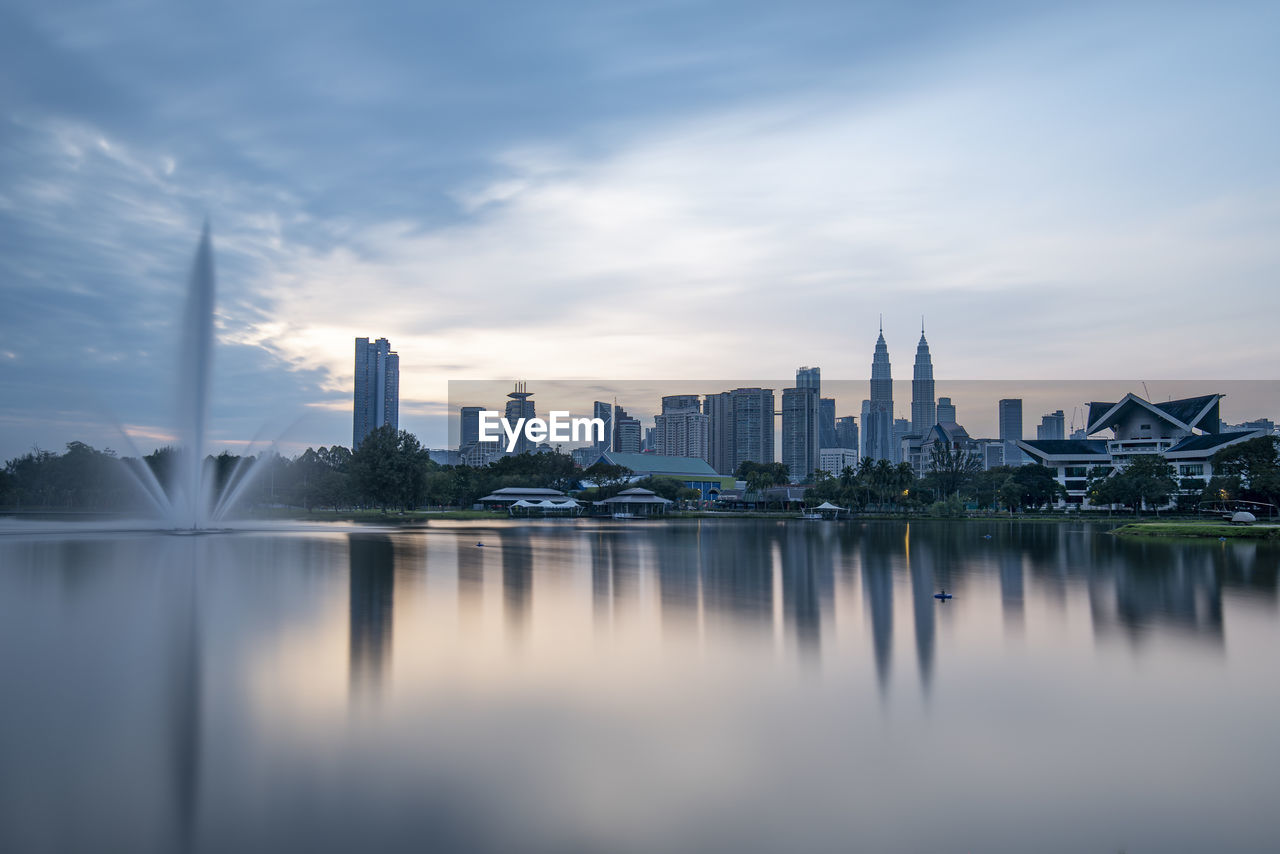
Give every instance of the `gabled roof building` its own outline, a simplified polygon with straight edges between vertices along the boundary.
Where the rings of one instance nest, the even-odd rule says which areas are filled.
[[[1121,468],[1136,455],[1159,454],[1172,464],[1179,480],[1191,478],[1207,482],[1213,475],[1211,458],[1218,450],[1265,434],[1260,430],[1220,432],[1220,393],[1157,403],[1153,403],[1131,393],[1117,402],[1090,402],[1085,439],[1017,441],[1018,446],[1036,462],[1055,470],[1057,479],[1067,492],[1066,504],[1089,506],[1085,494],[1087,478],[1096,471],[1111,473]],[[1107,431],[1111,432],[1109,438],[1092,438]]]

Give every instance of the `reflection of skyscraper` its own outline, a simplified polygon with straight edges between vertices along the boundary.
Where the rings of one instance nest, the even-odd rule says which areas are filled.
[[[174,812],[180,841],[175,850],[192,850],[199,803],[202,755],[202,696],[203,665],[201,647],[201,626],[195,587],[196,556],[193,552],[191,560],[193,571],[188,605],[185,615],[179,618],[177,642],[173,645],[172,692],[170,699],[170,718],[172,745]]]
[[[821,554],[822,542],[818,537],[821,533],[813,530],[788,528],[781,532],[783,540],[782,595],[784,619],[793,626],[801,653],[816,653],[820,650],[821,634],[821,606],[825,586],[829,587],[832,560],[830,554]],[[824,585],[824,577],[829,582]]]
[[[862,557],[864,597],[870,610],[873,651],[878,682],[882,695],[887,691],[891,660],[893,626],[892,583],[892,573],[886,557],[877,550],[875,567],[870,564],[870,535],[863,540],[864,548]]]
[[[1022,556],[1019,550],[1008,547],[1001,552],[1000,563],[1000,583],[1003,614],[1006,628],[1020,628],[1023,622],[1024,590]]]
[[[528,539],[528,530],[501,530],[500,536],[502,553],[502,582],[505,620],[514,640],[519,641],[525,630],[532,599],[532,551]]]
[[[882,327],[874,349],[870,387],[870,398],[868,405],[864,407],[862,453],[873,460],[883,459],[893,462],[897,457],[893,445],[893,399],[891,366]]]
[[[367,684],[377,685],[386,669],[391,644],[394,590],[394,547],[388,536],[377,534],[350,534],[349,539],[349,669],[352,686],[357,687]]]
[[[935,622],[934,575],[932,563],[931,547],[926,539],[916,539],[913,548],[911,540],[907,541],[907,558],[910,577],[915,634],[919,670],[923,692],[928,695],[931,684],[935,652]]]

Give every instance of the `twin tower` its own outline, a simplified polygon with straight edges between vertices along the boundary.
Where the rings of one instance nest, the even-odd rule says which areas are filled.
[[[892,378],[890,360],[881,322],[880,332],[874,349],[870,386],[870,399],[863,401],[862,421],[863,427],[862,454],[875,460],[900,461],[901,453],[902,424],[895,430]],[[917,348],[913,373],[910,433],[921,437],[938,422],[932,361],[922,322],[921,336]]]

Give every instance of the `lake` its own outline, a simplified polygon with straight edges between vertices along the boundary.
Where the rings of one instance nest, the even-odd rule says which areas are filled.
[[[101,532],[0,534],[0,851],[934,852],[1214,852],[1275,850],[1274,803],[1280,782],[1278,548],[1264,543],[1125,540],[1084,524],[985,522],[838,522],[727,520],[669,521],[442,522],[411,530],[319,526],[187,536]]]

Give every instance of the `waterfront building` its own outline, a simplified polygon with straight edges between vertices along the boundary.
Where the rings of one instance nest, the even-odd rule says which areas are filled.
[[[1004,443],[997,439],[977,439],[976,443],[978,452],[982,460],[984,470],[990,470],[1004,465]]]
[[[1037,440],[1063,440],[1065,436],[1065,418],[1064,411],[1060,410],[1042,416],[1041,424],[1037,426]]]
[[[935,384],[929,347],[925,335],[922,321],[921,337],[918,343],[913,372],[911,414],[911,433],[923,437],[935,423],[939,421],[935,399]]]
[[[771,388],[737,388],[717,394],[707,395],[704,401],[704,412],[708,415],[709,461],[714,469],[721,474],[733,474],[743,461],[775,462],[774,437],[774,394]]]
[[[835,477],[840,477],[846,467],[853,468],[856,472],[859,462],[857,450],[841,447],[823,448],[819,450],[819,469],[828,473]]]
[[[932,459],[935,448],[940,445],[950,451],[961,451],[981,459],[981,453],[977,442],[971,438],[963,426],[952,422],[939,422],[934,425],[920,441],[920,462],[917,473],[920,477],[932,470]]]
[[[703,413],[699,395],[671,395],[661,398],[661,412],[655,418],[652,449],[656,454],[681,457],[694,457],[710,461],[710,430],[709,417]]]
[[[782,463],[786,465],[792,482],[806,481],[818,467],[820,444],[819,415],[819,391],[815,386],[799,386],[795,388],[784,389],[782,393]],[[798,371],[797,380],[798,385],[801,377]]]
[[[844,416],[836,419],[835,430],[836,440],[833,446],[855,451],[859,451],[858,428],[857,418],[853,416]]]
[[[1085,433],[1089,438],[1108,431],[1110,438],[1019,441],[1018,446],[1036,462],[1054,470],[1056,478],[1066,491],[1067,497],[1060,505],[1088,505],[1086,494],[1087,478],[1095,472],[1112,473],[1122,468],[1136,455],[1159,454],[1172,465],[1178,481],[1190,479],[1206,484],[1213,475],[1212,456],[1219,450],[1266,434],[1264,430],[1221,431],[1220,408],[1221,393],[1170,401],[1153,403],[1130,393],[1118,402],[1090,402]]]
[[[732,475],[722,475],[715,472],[706,460],[700,458],[650,454],[632,454],[609,451],[600,455],[594,460],[608,464],[622,466],[632,471],[632,482],[651,477],[664,477],[676,480],[686,487],[699,490],[704,500],[715,500],[723,491],[734,489],[734,479]]]
[[[881,325],[873,356],[870,385],[870,398],[863,410],[863,437],[862,444],[863,454],[874,461],[882,459],[894,462],[897,455],[893,439],[893,398],[891,364]]]
[[[353,450],[357,449],[366,435],[379,427],[388,426],[398,430],[399,369],[398,353],[391,350],[388,339],[380,338],[373,342],[366,338],[355,338],[355,373],[353,411]]]
[[[936,422],[957,422],[956,412],[956,408],[950,397],[939,397],[937,401],[936,414]]]

